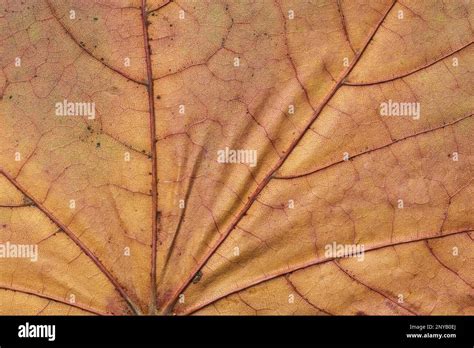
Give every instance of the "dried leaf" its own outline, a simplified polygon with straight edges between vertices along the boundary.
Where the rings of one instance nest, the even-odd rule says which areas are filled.
[[[30,0],[23,2],[0,2],[0,126],[0,314],[266,314],[355,315],[474,314],[474,219],[472,162],[474,54],[473,1],[266,1],[114,0],[94,1]]]

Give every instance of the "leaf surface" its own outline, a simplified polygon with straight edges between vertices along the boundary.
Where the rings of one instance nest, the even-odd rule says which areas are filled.
[[[474,54],[474,6],[472,1],[190,1],[72,1],[32,0],[21,3],[0,2],[0,126],[0,242],[38,245],[38,262],[17,258],[0,259],[0,314],[271,314],[359,315],[474,314],[474,222],[472,161]],[[55,115],[55,104],[64,100],[95,102],[95,118]],[[381,103],[389,101],[420,104],[420,117],[381,116]],[[256,151],[256,163],[219,163],[217,154],[224,149]],[[362,258],[326,254],[329,245],[364,246]]]

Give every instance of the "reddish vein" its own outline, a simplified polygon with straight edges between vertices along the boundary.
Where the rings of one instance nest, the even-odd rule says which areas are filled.
[[[300,297],[307,303],[312,307],[319,311],[324,313],[328,315],[333,315],[333,314],[317,306],[313,303],[312,303],[308,297],[299,290],[293,282],[289,279],[289,275],[287,275],[284,277],[289,286],[293,289],[294,293],[295,291],[299,297]]]
[[[83,305],[71,303],[60,298],[38,293],[33,291],[27,290],[12,287],[0,286],[0,290],[22,293],[27,295],[34,296],[44,299],[50,302],[54,302],[58,303],[79,309],[96,315],[103,316],[108,315],[108,314],[96,310],[92,308],[87,307]]]
[[[31,200],[36,206],[40,210],[54,223],[77,245],[84,254],[88,256],[99,269],[109,280],[113,284],[115,288],[126,302],[134,314],[140,314],[140,311],[136,305],[130,299],[124,289],[120,284],[101,262],[95,254],[90,250],[87,247],[77,236],[50,211],[40,202],[34,197],[27,192],[25,188],[21,185],[11,176],[2,169],[0,169],[0,173],[4,175],[10,183],[14,185],[20,192]]]
[[[157,175],[157,164],[156,141],[156,127],[154,101],[154,92],[152,68],[151,55],[149,43],[148,30],[147,28],[148,24],[146,6],[146,0],[142,0],[141,11],[143,33],[147,74],[147,86],[149,105],[150,139],[152,166],[152,180],[151,184],[152,204],[152,246],[151,269],[151,306],[150,310],[151,314],[154,314],[156,310],[156,264],[157,242],[157,216],[158,212]]]
[[[138,84],[145,85],[144,81],[139,81],[128,75],[124,72],[110,65],[102,60],[97,58],[92,52],[92,51],[87,48],[77,40],[77,39],[65,25],[60,19],[55,10],[53,6],[51,5],[50,0],[46,0],[46,4],[47,4],[53,16],[57,21],[63,30],[78,47],[80,48],[92,58],[106,67],[125,78]]]
[[[387,300],[391,302],[396,306],[400,307],[406,311],[410,312],[413,315],[418,315],[418,314],[400,303],[395,302],[395,301],[381,291],[363,282],[351,274],[339,264],[337,260],[333,260],[333,262],[341,271],[355,282],[365,287],[371,291],[376,293],[378,294]]]
[[[184,314],[189,315],[199,311],[199,310],[212,304],[227,296],[239,293],[257,285],[267,282],[273,279],[291,274],[301,270],[307,269],[313,266],[325,264],[339,259],[341,258],[328,258],[326,259],[314,259],[295,266],[285,270],[276,272],[272,274],[268,274],[261,278],[228,292],[224,295],[220,295],[214,298],[208,299],[204,302],[196,305],[186,310]],[[473,229],[468,229],[448,233],[441,235],[436,235],[428,237],[406,240],[398,242],[378,245],[376,245],[368,249],[365,249],[365,253],[380,250],[387,248],[392,247],[431,240],[435,240],[462,234],[468,234],[474,231]]]
[[[350,86],[368,86],[380,84],[394,81],[414,74],[418,72],[428,68],[449,57],[459,52],[468,47],[474,43],[474,41],[471,41],[455,50],[436,59],[429,63],[419,67],[400,75],[394,77],[376,81],[368,82],[354,82],[346,81],[343,85]]]
[[[315,110],[311,118],[304,129],[294,141],[290,145],[288,149],[284,154],[272,168],[250,196],[248,201],[240,211],[231,224],[221,236],[217,242],[197,265],[186,280],[173,295],[164,312],[168,313],[174,305],[178,296],[189,286],[194,276],[203,266],[226,239],[230,233],[237,225],[253,204],[257,197],[271,180],[274,174],[283,164],[301,140],[307,131],[318,117],[321,112],[344,82],[346,78],[356,65],[360,58],[363,54],[374,36],[393,7],[397,3],[394,0],[391,5],[386,11],[368,37],[361,51],[357,53],[350,65],[340,76],[337,83],[331,88],[320,104]]]
[[[352,155],[351,159],[353,159],[372,153],[388,148],[400,142],[402,142],[427,134],[455,125],[473,116],[474,114],[470,114],[445,124],[436,127],[421,131],[393,141],[372,149],[368,150]],[[339,164],[346,163],[345,159],[330,163],[324,166],[311,171],[299,174],[295,174],[284,176],[274,176],[273,179],[278,180],[291,180],[315,174],[322,171],[335,166]]]

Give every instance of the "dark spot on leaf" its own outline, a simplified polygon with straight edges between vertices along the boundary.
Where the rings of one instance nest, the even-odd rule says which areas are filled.
[[[192,281],[193,284],[197,284],[201,279],[203,274],[201,270],[199,270],[195,275]]]
[[[158,210],[156,213],[156,218],[158,226],[160,224],[161,216],[161,211]]]

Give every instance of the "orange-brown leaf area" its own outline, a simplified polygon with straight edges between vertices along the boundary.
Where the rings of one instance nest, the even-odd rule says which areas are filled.
[[[273,0],[249,1],[215,0],[0,0],[0,314],[93,315],[165,314],[190,315],[474,315],[474,166],[474,0]]]

